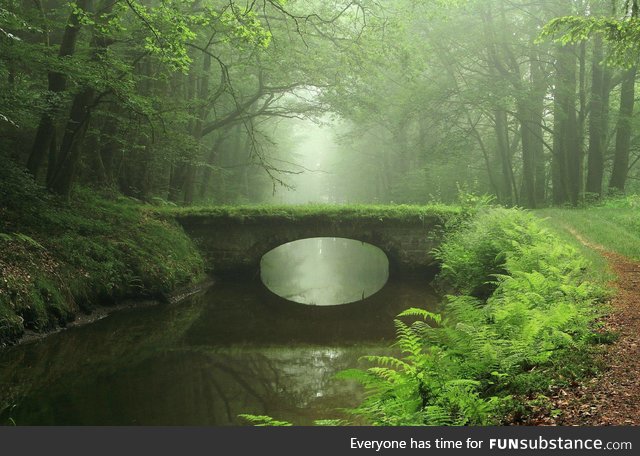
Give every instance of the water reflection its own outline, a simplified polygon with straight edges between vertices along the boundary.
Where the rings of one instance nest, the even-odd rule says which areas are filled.
[[[265,254],[261,261],[261,277],[264,284],[277,295],[294,302],[321,306],[343,304],[362,300],[376,293],[384,286],[388,278],[388,259],[380,249],[370,244],[350,239],[325,237],[299,240],[282,245]]]
[[[272,415],[301,424],[310,424],[320,417],[343,418],[340,408],[355,406],[362,392],[358,384],[333,378],[337,371],[357,365],[359,357],[372,352],[384,352],[384,348],[324,348],[302,347],[286,350],[275,348],[254,348],[222,349],[181,347],[173,350],[158,350],[130,364],[118,364],[117,369],[80,370],[62,377],[58,382],[41,385],[20,401],[14,409],[5,411],[3,418],[11,417],[17,424],[96,425],[229,425],[242,423],[238,416],[243,413]]]
[[[343,417],[338,409],[357,404],[363,394],[358,385],[332,378],[337,371],[357,366],[359,357],[368,354],[390,354],[389,344],[394,337],[393,316],[408,307],[417,306],[435,310],[437,299],[425,281],[391,280],[381,291],[365,301],[346,306],[302,306],[270,294],[259,281],[226,281],[182,303],[122,311],[88,326],[73,328],[38,341],[0,351],[0,424],[41,425],[217,425],[240,424],[238,413],[265,414],[302,424],[311,424],[314,419]]]

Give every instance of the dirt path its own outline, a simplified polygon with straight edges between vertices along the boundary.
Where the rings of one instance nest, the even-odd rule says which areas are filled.
[[[564,425],[640,425],[640,264],[589,242],[573,230],[570,230],[577,239],[588,247],[598,250],[607,259],[618,278],[611,284],[618,291],[611,301],[612,311],[603,321],[607,330],[618,333],[619,337],[613,344],[606,346],[602,355],[602,361],[606,369],[599,376],[573,388],[558,391],[553,398],[554,408],[561,410],[561,415],[554,418],[549,416],[541,418],[537,424]]]

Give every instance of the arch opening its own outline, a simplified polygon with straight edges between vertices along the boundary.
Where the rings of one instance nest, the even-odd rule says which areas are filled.
[[[352,303],[363,300],[381,290],[387,282],[389,275],[389,261],[385,253],[377,247],[367,243],[351,239],[332,237],[318,237],[298,240],[281,245],[266,253],[260,261],[260,274],[262,282],[272,292],[285,299],[302,304],[328,306]]]

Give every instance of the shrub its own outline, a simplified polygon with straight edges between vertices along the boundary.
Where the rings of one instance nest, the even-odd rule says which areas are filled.
[[[400,357],[367,357],[375,365],[367,369],[346,371],[341,377],[359,380],[366,387],[367,397],[352,413],[375,425],[480,425],[500,423],[515,408],[514,395],[524,395],[547,389],[570,372],[577,374],[586,370],[576,364],[585,360],[575,354],[588,352],[590,325],[596,315],[592,305],[604,292],[584,279],[585,262],[574,249],[541,227],[535,217],[516,209],[490,209],[480,213],[461,230],[451,234],[437,253],[443,263],[440,279],[460,293],[446,297],[442,316],[418,309],[409,309],[398,317],[418,316],[411,325],[396,319]],[[476,292],[489,282],[492,290],[485,298]]]

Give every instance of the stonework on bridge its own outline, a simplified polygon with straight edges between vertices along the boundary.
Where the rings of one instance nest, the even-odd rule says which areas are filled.
[[[312,215],[288,218],[263,215],[248,217],[230,217],[225,215],[203,214],[177,215],[178,221],[197,244],[207,263],[208,269],[217,274],[244,273],[258,273],[261,257],[273,248],[295,240],[318,237],[338,237],[364,241],[379,248],[388,256],[390,274],[423,272],[435,268],[436,264],[431,252],[439,243],[442,231],[442,217],[434,215],[407,219],[381,218],[374,217],[350,218],[343,220],[338,217],[325,217]]]

